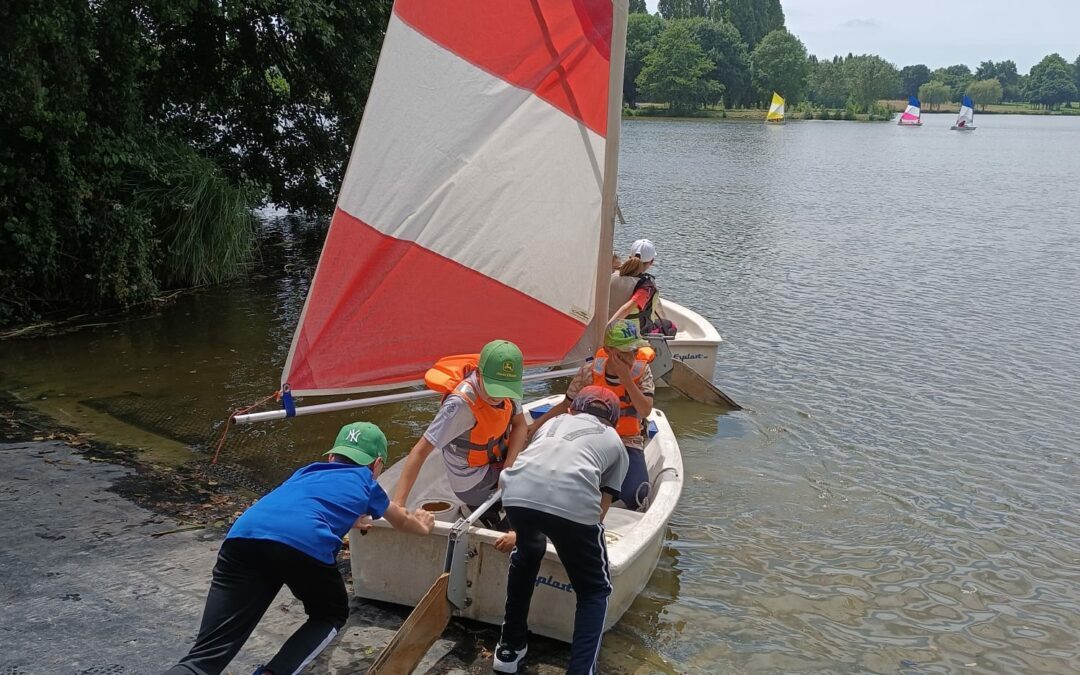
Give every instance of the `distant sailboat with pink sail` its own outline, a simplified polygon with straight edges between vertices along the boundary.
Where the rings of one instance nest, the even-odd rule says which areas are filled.
[[[901,115],[897,125],[904,126],[922,126],[921,117],[921,104],[917,97],[910,96],[907,107]]]

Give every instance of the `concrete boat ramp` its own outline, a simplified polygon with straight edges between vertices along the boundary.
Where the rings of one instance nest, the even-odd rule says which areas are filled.
[[[0,675],[130,675],[162,672],[187,651],[197,630],[216,555],[224,530],[220,528],[195,528],[139,505],[117,493],[117,485],[133,479],[136,470],[109,462],[90,461],[60,441],[0,443],[0,538],[4,543],[0,550]],[[341,636],[306,672],[335,674],[362,673],[404,619],[406,609],[355,601],[350,619]],[[490,672],[489,649],[498,637],[490,628],[454,621],[442,640],[435,645],[418,672],[445,673]],[[227,673],[248,675],[269,658],[303,619],[303,609],[288,591],[284,589]],[[557,673],[566,652],[553,643],[545,655],[542,648],[526,673]]]

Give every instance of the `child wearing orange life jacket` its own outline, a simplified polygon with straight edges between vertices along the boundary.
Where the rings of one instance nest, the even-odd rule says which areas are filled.
[[[445,394],[438,413],[407,457],[393,497],[395,503],[405,505],[422,466],[428,455],[437,448],[441,451],[451,489],[464,504],[474,509],[483,503],[497,489],[499,475],[503,467],[511,465],[526,442],[527,424],[521,408],[523,357],[519,348],[507,340],[496,340],[487,344],[479,354],[450,356],[440,360],[424,377],[430,388]],[[497,509],[492,509],[480,520],[490,527],[497,527]]]
[[[650,485],[647,467],[644,456],[646,419],[651,412],[655,386],[649,364],[655,356],[647,341],[641,338],[637,322],[625,319],[613,322],[605,334],[604,345],[596,354],[593,361],[584,365],[572,379],[563,401],[553,407],[530,426],[530,430],[535,430],[548,420],[567,411],[573,398],[586,386],[595,385],[604,387],[614,392],[620,398],[621,414],[616,428],[627,451],[629,466],[621,491],[621,499],[627,508],[635,510],[640,508],[648,496]]]

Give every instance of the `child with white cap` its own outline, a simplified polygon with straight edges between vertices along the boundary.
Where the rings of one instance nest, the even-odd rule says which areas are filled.
[[[655,245],[649,239],[639,239],[632,244],[630,255],[617,272],[612,274],[609,293],[609,309],[611,313],[609,324],[624,318],[637,321],[643,335],[654,334],[674,335],[677,329],[671,322],[661,318],[657,312],[660,306],[659,293],[654,277],[647,272],[654,264],[656,257]]]

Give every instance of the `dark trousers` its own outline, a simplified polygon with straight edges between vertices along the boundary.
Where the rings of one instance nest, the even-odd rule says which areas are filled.
[[[506,513],[518,540],[511,554],[507,585],[507,597],[500,643],[518,650],[527,643],[527,621],[531,600],[548,538],[552,542],[566,571],[576,596],[576,611],[568,674],[595,673],[611,587],[603,525],[585,525],[532,509],[507,506]]]
[[[342,577],[336,566],[323,563],[287,545],[269,540],[245,539],[227,539],[220,549],[196,642],[188,654],[165,675],[216,675],[225,669],[241,648],[284,584],[303,603],[308,619],[284,644],[266,667],[276,675],[298,673],[327,646],[348,618],[348,598]]]
[[[650,485],[648,471],[643,450],[626,446],[626,451],[628,455],[629,463],[627,472],[621,487],[620,498],[627,507],[632,510],[638,510],[650,493]]]

